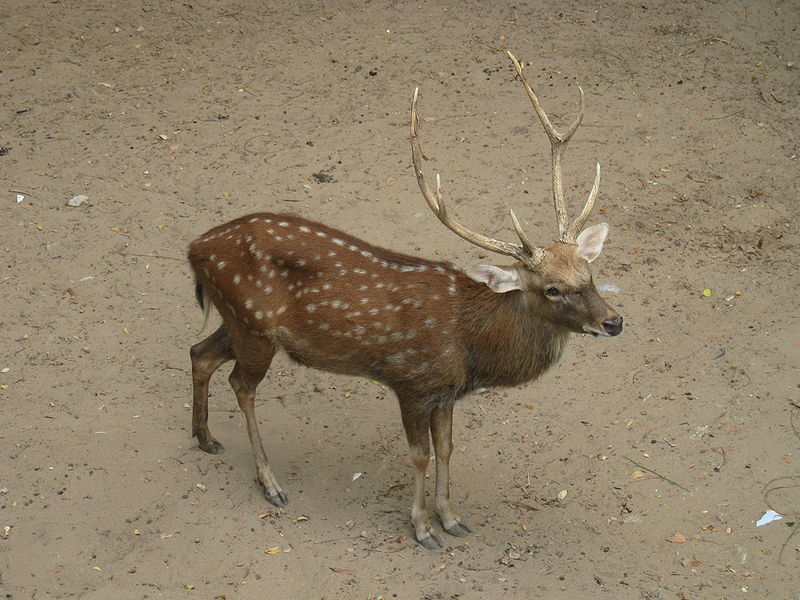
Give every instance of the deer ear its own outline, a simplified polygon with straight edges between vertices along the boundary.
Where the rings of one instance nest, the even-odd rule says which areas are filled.
[[[585,229],[577,236],[577,254],[588,262],[592,262],[601,252],[609,231],[609,227],[605,222]]]
[[[478,282],[486,284],[493,291],[499,293],[505,293],[514,290],[521,290],[520,278],[516,270],[512,268],[505,268],[488,265],[477,265],[469,268],[465,272],[469,277]]]

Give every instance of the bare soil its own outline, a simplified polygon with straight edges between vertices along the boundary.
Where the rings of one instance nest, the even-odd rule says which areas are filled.
[[[791,1],[623,2],[301,2],[10,1],[0,4],[0,210],[2,215],[0,349],[0,590],[12,600],[52,598],[553,599],[795,599],[800,593],[800,513],[798,268],[799,4]],[[410,524],[411,468],[393,394],[372,382],[307,370],[281,356],[259,390],[258,414],[270,457],[291,501],[282,511],[265,502],[225,368],[211,383],[211,428],[227,450],[217,457],[200,451],[191,435],[189,347],[198,340],[201,320],[185,255],[187,242],[217,224],[254,211],[291,211],[399,251],[469,265],[488,259],[441,226],[424,205],[411,168],[407,126],[413,87],[421,87],[422,132],[431,172],[441,172],[450,207],[467,226],[497,238],[515,240],[507,210],[512,206],[533,240],[548,245],[554,238],[548,143],[503,49],[525,60],[546,109],[562,126],[576,115],[579,83],[586,92],[586,118],[568,151],[565,175],[573,210],[589,190],[596,160],[604,169],[596,216],[613,227],[604,254],[593,264],[596,282],[619,288],[605,296],[625,317],[626,331],[609,341],[575,335],[561,364],[529,386],[474,394],[457,407],[452,489],[473,536],[445,537],[446,549],[431,553],[414,542]],[[756,528],[756,520],[771,507],[784,519]],[[79,193],[89,197],[78,207],[66,203]]]

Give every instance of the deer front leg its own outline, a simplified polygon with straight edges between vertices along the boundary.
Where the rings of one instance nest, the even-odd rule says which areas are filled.
[[[430,427],[435,455],[436,471],[435,504],[444,528],[449,533],[456,536],[467,536],[472,530],[457,516],[451,505],[449,489],[449,462],[452,452],[452,429],[453,403],[447,402],[435,407],[431,413],[430,420]]]
[[[272,472],[269,463],[258,428],[254,410],[255,387],[262,379],[271,359],[271,354],[262,370],[260,368],[258,373],[248,372],[237,362],[229,378],[230,383],[233,388],[246,422],[247,430],[257,469],[257,477],[264,489],[267,500],[277,507],[284,507],[288,502],[288,498]]]
[[[214,372],[224,363],[234,358],[231,342],[224,323],[211,335],[191,348],[190,353],[192,368],[193,394],[192,417],[192,435],[198,438],[199,444],[202,450],[214,454],[221,453],[224,449],[211,433],[208,427],[208,392],[210,379]]]
[[[425,494],[425,476],[430,459],[429,412],[421,407],[413,401],[405,402],[401,399],[401,406],[402,418],[411,454],[414,471],[414,495],[411,512],[412,522],[415,532],[415,539],[427,549],[434,550],[442,548],[442,542],[432,531],[432,526],[426,511]]]

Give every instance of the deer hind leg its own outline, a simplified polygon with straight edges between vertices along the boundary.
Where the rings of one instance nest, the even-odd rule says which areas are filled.
[[[458,518],[451,505],[449,489],[449,463],[452,452],[452,428],[453,402],[445,402],[433,408],[430,417],[430,427],[435,455],[436,472],[435,493],[435,505],[445,530],[449,533],[456,536],[467,536],[472,530]]]
[[[208,394],[209,382],[214,372],[224,363],[234,358],[232,344],[224,323],[211,335],[191,348],[190,355],[192,366],[193,395],[192,416],[192,435],[198,438],[200,448],[207,452],[214,454],[221,453],[225,449],[214,437],[208,429]]]
[[[427,549],[434,550],[441,548],[443,544],[439,538],[432,532],[432,526],[426,511],[425,492],[425,477],[430,458],[430,441],[429,434],[430,412],[412,400],[407,401],[401,400],[401,409],[402,419],[410,450],[414,471],[414,494],[411,513],[416,540]]]
[[[237,351],[240,341],[244,352],[237,352],[236,363],[229,379],[246,422],[247,431],[257,468],[257,477],[264,489],[267,500],[277,507],[284,507],[288,502],[288,498],[271,470],[259,431],[254,408],[254,403],[256,388],[263,378],[277,349],[273,342],[260,338],[248,336],[245,340],[237,340]]]

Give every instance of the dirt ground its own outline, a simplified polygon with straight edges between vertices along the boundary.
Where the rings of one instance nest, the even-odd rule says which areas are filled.
[[[0,586],[5,598],[402,599],[800,599],[800,493],[800,428],[798,296],[799,3],[790,1],[626,2],[298,2],[292,6],[253,0],[191,2],[39,0],[0,3],[0,163],[3,264],[0,274]],[[245,430],[223,370],[212,380],[210,425],[227,452],[206,455],[191,436],[189,347],[198,341],[201,322],[185,253],[189,241],[219,223],[255,211],[291,211],[403,252],[470,265],[488,260],[436,221],[418,191],[409,156],[408,123],[412,89],[421,87],[421,133],[431,172],[441,172],[452,211],[471,229],[513,242],[508,209],[513,207],[534,242],[547,245],[555,238],[547,140],[503,49],[529,62],[530,77],[557,126],[575,117],[579,83],[586,92],[586,117],[567,154],[565,174],[572,209],[586,197],[597,159],[604,173],[594,222],[608,221],[613,233],[593,269],[597,284],[619,288],[604,295],[625,317],[626,331],[610,341],[574,335],[562,362],[538,381],[516,389],[486,391],[462,400],[456,410],[453,493],[474,535],[464,539],[442,534],[447,548],[433,553],[415,543],[409,521],[411,470],[395,398],[379,384],[300,368],[282,355],[260,388],[257,409],[270,458],[291,502],[285,510],[268,505],[258,484]],[[756,528],[768,508],[784,519]]]

